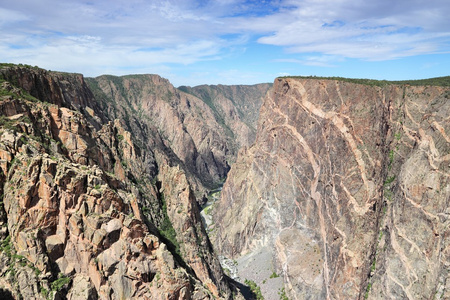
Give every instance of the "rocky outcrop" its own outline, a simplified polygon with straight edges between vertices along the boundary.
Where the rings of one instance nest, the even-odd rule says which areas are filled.
[[[406,299],[450,299],[450,196],[450,135],[450,89],[427,86],[418,87],[392,87],[385,92],[391,100],[390,105],[389,134],[387,138],[389,145],[389,151],[386,161],[388,173],[384,182],[383,195],[385,205],[382,209],[381,222],[365,294],[371,299],[401,298]]]
[[[0,285],[4,294],[20,299],[44,299],[51,297],[74,299],[188,299],[230,298],[232,293],[231,287],[224,276],[201,223],[196,199],[184,165],[171,157],[171,153],[157,133],[138,120],[131,126],[122,120],[115,120],[104,108],[102,100],[97,100],[80,75],[65,74],[24,67],[9,66],[0,70],[2,84],[0,104],[0,188],[3,206],[0,215],[2,224],[0,258]],[[147,140],[140,140],[144,131],[151,132]],[[141,128],[136,134],[126,129]]]
[[[176,235],[176,239],[179,244],[180,251],[184,260],[193,270],[197,276],[208,288],[215,296],[219,295],[221,290],[227,290],[225,277],[220,265],[219,261],[216,256],[212,256],[213,250],[212,246],[208,238],[201,220],[195,197],[193,191],[189,187],[185,173],[181,171],[179,167],[171,166],[168,161],[162,168],[161,185],[161,192],[166,202],[166,209],[167,215],[171,222]],[[216,286],[219,282],[220,286]]]
[[[449,174],[450,133],[448,88],[400,85],[373,86],[333,80],[278,78],[261,109],[256,142],[252,147],[242,150],[224,185],[220,202],[214,208],[216,232],[214,244],[221,253],[234,259],[251,252],[269,251],[277,267],[276,272],[283,275],[286,295],[294,299],[430,299],[436,295],[444,299],[449,297],[449,199],[450,195]]]
[[[244,85],[233,85],[229,86],[223,85],[204,85],[193,87],[182,86],[178,89],[194,95],[201,99],[212,109],[217,120],[229,130],[236,141],[234,152],[242,147],[248,147],[254,142],[256,134],[256,129],[259,116],[259,111],[264,98],[267,92],[271,88],[271,84]]]
[[[237,101],[238,105],[216,91],[215,106],[210,106],[211,100],[204,98],[200,99],[195,93],[189,94],[173,87],[167,80],[155,75],[132,75],[123,77],[105,76],[87,79],[88,84],[101,104],[103,111],[107,111],[109,116],[124,120],[126,128],[135,135],[144,143],[151,142],[159,139],[172,161],[176,160],[183,165],[198,200],[202,200],[207,191],[213,189],[225,178],[241,144],[249,144],[252,133],[250,127],[240,120],[240,115],[245,115],[250,108],[257,108],[261,102],[261,94],[267,90],[270,85],[262,85],[251,90],[261,91],[252,97],[248,92],[244,100]],[[219,114],[216,107],[222,107]],[[249,107],[244,107],[246,102]]]

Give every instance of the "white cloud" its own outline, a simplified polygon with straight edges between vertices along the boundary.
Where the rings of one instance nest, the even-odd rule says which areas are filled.
[[[273,26],[274,30],[269,34],[265,34],[257,41],[261,43],[286,47],[289,52],[300,53],[314,52],[323,54],[370,60],[384,60],[407,56],[440,52],[444,46],[442,39],[448,40],[450,35],[450,22],[448,16],[450,12],[450,2],[441,0],[433,1],[407,1],[403,0],[393,1],[359,1],[355,0],[323,1],[307,0],[303,1],[287,1],[283,4],[293,6],[290,10],[279,12],[288,21],[283,23],[280,18],[273,16],[266,18],[269,23],[275,20],[281,21],[278,25]],[[266,29],[266,21],[262,18],[258,20],[252,20],[251,28]]]
[[[106,67],[115,71],[115,73],[121,73],[120,69],[140,69],[145,68],[150,69],[154,66],[170,63],[183,64],[190,64],[200,60],[211,59],[216,59],[220,52],[221,48],[216,42],[206,40],[183,44],[168,48],[140,50],[132,46],[124,47],[125,46],[107,45],[103,44],[101,37],[85,36],[68,36],[53,39],[44,43],[37,42],[31,47],[18,48],[13,51],[9,48],[4,46],[0,46],[0,57],[10,57],[13,62],[35,64],[52,70],[61,69],[81,72],[84,70],[96,70]],[[84,71],[85,75],[92,76],[102,74],[89,71]],[[10,56],[12,52],[15,56]]]
[[[0,26],[4,26],[6,24],[10,23],[14,23],[26,20],[28,19],[27,16],[19,12],[12,10],[7,9],[0,7]]]
[[[279,77],[291,76],[291,74],[286,72],[281,72],[276,75]]]
[[[375,1],[355,0],[287,0],[263,1],[222,0],[218,1],[170,0],[147,1],[143,0],[101,0],[89,2],[66,0],[16,0],[0,3],[0,57],[7,62],[27,63],[53,69],[83,72],[89,76],[105,73],[137,72],[156,69],[168,71],[170,64],[188,65],[203,61],[218,60],[239,53],[245,53],[246,44],[256,40],[260,43],[282,47],[290,56],[291,62],[311,66],[330,67],[346,58],[354,58],[366,60],[384,60],[423,54],[448,52],[450,36],[450,3],[446,0],[379,0]],[[211,75],[232,78],[243,71],[232,71],[226,73]],[[268,57],[268,61],[274,61],[275,57]],[[292,54],[299,54],[295,60]],[[231,71],[237,67],[230,66]]]
[[[275,62],[290,63],[305,65],[309,66],[328,67],[335,67],[337,62],[341,62],[345,60],[341,57],[340,56],[328,55],[321,55],[319,56],[307,56],[302,59],[278,59],[274,60]]]

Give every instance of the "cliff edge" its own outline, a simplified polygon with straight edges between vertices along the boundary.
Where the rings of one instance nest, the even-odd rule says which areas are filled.
[[[450,297],[449,267],[450,263],[450,202],[450,118],[450,89],[446,87],[385,84],[378,86],[335,80],[296,78],[278,78],[262,105],[255,144],[241,151],[229,174],[223,189],[221,198],[214,208],[213,215],[215,222],[214,244],[221,254],[237,259],[252,253],[267,252],[284,282],[284,292],[293,299],[431,299],[435,296],[445,299]],[[265,282],[260,278],[258,284],[264,288]],[[271,262],[264,263],[268,268]]]
[[[0,68],[0,189],[2,204],[0,208],[0,295],[6,299],[192,299],[230,298],[240,294],[224,274],[201,222],[195,190],[202,179],[195,178],[182,160],[178,158],[157,127],[153,127],[133,116],[131,121],[115,118],[128,111],[124,108],[105,109],[105,101],[112,103],[110,98],[96,98],[82,75],[52,72],[30,67],[5,65]],[[149,79],[159,82],[164,80],[155,76]]]

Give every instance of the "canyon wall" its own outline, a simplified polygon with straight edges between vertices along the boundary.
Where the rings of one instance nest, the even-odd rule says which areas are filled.
[[[222,197],[213,210],[215,225],[213,243],[221,254],[235,259],[253,253],[268,252],[276,266],[276,272],[283,277],[286,295],[293,299],[415,299],[449,298],[450,231],[449,227],[450,167],[450,88],[384,84],[380,86],[352,83],[347,81],[293,78],[278,78],[262,105],[255,144],[241,151],[236,162],[232,167],[222,191]]]
[[[237,150],[243,147],[248,147],[254,142],[256,134],[256,129],[259,116],[259,111],[264,98],[267,92],[272,85],[267,83],[266,84],[246,85],[233,85],[229,86],[221,85],[204,85],[193,87],[180,86],[179,89],[196,96],[204,101],[213,111],[217,118],[231,133],[237,145],[233,150],[234,156],[237,154]]]
[[[450,299],[450,184],[450,88],[376,82],[357,83],[346,80],[278,78],[273,85],[173,87],[167,80],[155,75],[105,76],[86,78],[79,74],[52,72],[25,66],[0,65],[0,299],[242,299],[242,286],[229,279],[224,273],[215,252],[236,260],[251,255],[255,264],[282,278],[284,289],[278,292],[293,299]],[[225,179],[221,199],[212,206],[214,224],[206,232],[199,210],[211,190],[217,191]],[[255,281],[264,288],[274,282],[255,273]]]
[[[109,94],[91,88],[82,75],[52,72],[35,68],[6,65],[0,69],[1,88],[0,109],[0,185],[1,199],[0,294],[3,298],[26,299],[165,299],[203,299],[239,297],[240,293],[224,275],[201,221],[195,191],[215,183],[227,174],[227,140],[216,136],[223,129],[207,117],[211,110],[201,100],[189,95],[181,95],[165,80],[157,76],[143,76],[135,82],[123,79],[125,85],[143,84],[127,91],[131,94],[143,93],[146,87],[156,87],[173,97],[164,98],[127,96],[121,85],[112,83],[121,78],[112,78],[111,82],[101,78],[91,80],[100,87],[109,88]],[[180,116],[183,105],[190,106],[207,118],[203,119],[186,111]],[[211,163],[207,170],[198,169],[207,163]],[[196,136],[200,139],[189,138],[188,132]],[[112,97],[119,90],[122,96]],[[205,170],[204,177],[196,176]],[[178,130],[186,135],[177,136]]]
[[[171,153],[171,160],[176,160],[183,165],[199,199],[203,201],[208,190],[216,188],[219,183],[223,181],[237,155],[238,149],[243,145],[248,146],[254,138],[254,124],[247,125],[248,121],[247,114],[250,109],[253,114],[253,123],[257,117],[262,100],[271,84],[263,84],[252,86],[221,86],[219,91],[215,91],[215,86],[201,89],[206,93],[196,93],[198,88],[190,88],[176,89],[165,79],[157,75],[131,75],[122,77],[108,76],[87,79],[88,84],[102,108],[110,117],[124,120],[127,129],[144,143],[152,142],[156,135]],[[143,131],[142,126],[148,129]]]

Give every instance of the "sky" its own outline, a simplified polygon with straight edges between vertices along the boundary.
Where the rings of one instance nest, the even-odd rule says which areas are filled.
[[[29,64],[51,70],[81,73],[88,77],[103,75],[156,74],[168,79],[174,86],[209,84],[253,84],[272,81],[279,76],[297,75],[334,76],[394,80],[420,79],[450,75],[450,0],[280,0],[276,1],[204,0],[83,0],[0,0],[0,62]]]

